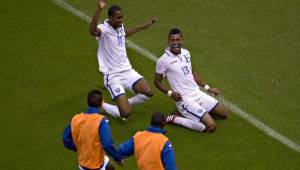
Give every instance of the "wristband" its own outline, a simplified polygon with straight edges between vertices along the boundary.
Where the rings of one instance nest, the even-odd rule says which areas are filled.
[[[210,89],[209,85],[205,84],[204,88],[206,91]]]
[[[172,91],[172,90],[168,90],[167,94],[170,98],[173,92]]]

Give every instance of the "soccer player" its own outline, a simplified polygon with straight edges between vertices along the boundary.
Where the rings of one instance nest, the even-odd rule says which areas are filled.
[[[167,137],[163,135],[167,132],[164,130],[165,120],[165,115],[161,113],[157,112],[152,114],[151,121],[151,126],[146,130],[141,132],[137,132],[134,136],[127,141],[123,143],[119,146],[118,152],[123,156],[129,157],[134,154],[138,165],[138,170],[176,170],[176,165],[174,153],[172,146]]]
[[[170,30],[168,37],[169,47],[165,48],[165,53],[159,58],[156,64],[155,85],[158,89],[169,96],[176,102],[176,106],[179,112],[176,113],[167,117],[167,122],[177,124],[200,132],[205,131],[212,132],[217,128],[212,116],[214,116],[225,119],[227,117],[228,113],[227,109],[214,98],[201,91],[198,86],[203,87],[207,91],[217,96],[221,92],[216,88],[210,87],[202,81],[192,69],[191,58],[190,52],[188,50],[181,48],[183,41],[183,36],[181,31],[177,28],[174,28]],[[165,74],[171,89],[166,88],[162,83]]]
[[[99,114],[101,105],[103,100],[101,92],[96,90],[93,90],[88,94],[87,101],[89,107],[86,111],[76,115],[72,118],[71,122],[65,129],[63,133],[63,142],[65,147],[76,152],[78,157],[79,169],[84,170],[88,170],[95,169],[99,170],[110,169],[114,169],[112,165],[109,162],[109,157],[105,156],[105,152],[113,158],[117,163],[122,164],[123,162],[122,157],[117,151],[114,147],[112,138],[110,132],[110,128],[107,119],[103,116]]]
[[[153,92],[146,80],[138,73],[133,69],[128,59],[125,44],[125,37],[131,36],[135,33],[147,28],[156,22],[156,17],[138,26],[125,30],[123,24],[123,13],[120,7],[116,5],[111,6],[108,11],[108,19],[105,20],[103,24],[96,25],[106,3],[105,0],[99,0],[98,8],[90,24],[90,34],[96,37],[96,39],[99,45],[98,50],[98,54],[99,70],[104,74],[104,83],[111,95],[112,99],[116,101],[117,106],[106,103],[103,103],[103,109],[108,113],[115,117],[127,118],[130,114],[132,105],[145,102],[149,97],[153,96]],[[125,89],[136,93],[136,95],[129,99],[126,96]]]

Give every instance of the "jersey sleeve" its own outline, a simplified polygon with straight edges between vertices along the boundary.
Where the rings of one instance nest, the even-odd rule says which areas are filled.
[[[97,28],[101,30],[101,34],[98,38],[98,36],[95,37],[98,42],[99,40],[101,35],[105,34],[106,32],[106,28],[105,30],[104,24],[101,24],[97,25]]]
[[[156,73],[161,74],[166,74],[167,70],[167,63],[161,58],[157,61],[156,66]]]
[[[174,170],[178,169],[176,167],[175,155],[173,150],[172,145],[169,141],[167,141],[164,146],[162,151],[161,156],[162,162],[165,169],[166,170]]]
[[[71,130],[71,124],[67,124],[69,125],[64,129],[63,134],[63,143],[66,148],[71,150],[76,151],[76,147],[73,140]]]
[[[104,117],[100,123],[98,132],[99,134],[100,140],[102,144],[103,148],[106,152],[109,155],[115,159],[113,160],[119,161],[121,160],[121,156],[118,153],[113,144],[114,144],[110,131],[110,126],[109,128],[108,120],[105,118]]]

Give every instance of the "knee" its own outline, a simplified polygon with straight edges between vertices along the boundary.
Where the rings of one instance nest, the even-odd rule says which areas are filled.
[[[151,89],[149,89],[145,91],[144,94],[145,95],[148,97],[152,97],[154,94],[153,90]]]
[[[211,123],[211,124],[206,125],[205,131],[208,132],[212,133],[213,132],[216,130],[216,124],[215,123]]]
[[[225,108],[222,115],[222,119],[226,119],[228,117],[229,113],[227,109]]]
[[[121,118],[128,118],[130,116],[131,112],[132,111],[130,107],[128,108],[127,108],[120,110],[120,114]]]

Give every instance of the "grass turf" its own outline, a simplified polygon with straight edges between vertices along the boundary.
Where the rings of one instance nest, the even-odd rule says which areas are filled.
[[[84,21],[56,6],[50,1],[43,2],[34,0],[19,2],[2,0],[0,6],[2,25],[0,34],[1,43],[1,93],[1,119],[0,138],[2,155],[0,169],[76,169],[75,154],[63,148],[61,140],[61,132],[73,114],[86,110],[85,99],[87,91],[94,88],[103,89],[102,77],[98,72],[96,57],[96,44],[94,39],[88,35],[88,26]],[[295,68],[299,57],[297,59],[298,33],[292,28],[299,28],[298,19],[286,17],[297,13],[296,1],[291,1],[264,9],[268,4],[258,4],[254,2],[243,4],[201,1],[201,7],[197,1],[189,1],[174,13],[161,5],[145,1],[132,4],[127,1],[118,2],[126,9],[127,22],[129,26],[139,23],[149,16],[157,14],[161,23],[146,31],[130,38],[160,56],[166,44],[165,36],[168,30],[175,22],[169,20],[170,15],[175,16],[177,25],[183,29],[187,48],[191,50],[195,69],[200,72],[209,83],[221,88],[227,97],[294,140],[299,142],[299,131],[293,130],[299,127],[298,105],[299,97],[291,93],[300,94],[296,87],[299,83],[295,76],[299,75],[299,69]],[[218,130],[213,134],[201,134],[174,126],[167,127],[169,137],[174,146],[178,168],[183,169],[198,169],[202,167],[206,169],[296,169],[299,165],[299,154],[267,136],[240,118],[232,114],[227,121],[218,121]],[[142,130],[147,127],[150,112],[158,110],[168,113],[174,109],[174,104],[167,98],[156,90],[156,96],[145,104],[135,107],[130,121],[126,123],[110,117],[113,136],[117,144],[129,138],[137,130]],[[128,53],[133,65],[152,84],[155,64],[129,49]],[[269,31],[261,31],[270,19],[276,24],[290,23],[279,37],[265,37],[265,35],[281,27],[268,26]],[[190,21],[187,15],[177,15],[183,12],[193,12],[189,8],[196,8],[197,3],[201,9],[201,19]],[[273,86],[267,82],[274,75],[277,83],[283,76],[290,88],[277,84]],[[247,36],[240,27],[252,24],[258,28]],[[129,158],[122,169],[136,169],[135,159]],[[84,10],[93,11],[91,7],[79,1],[73,1]],[[275,15],[276,22],[271,19],[272,11],[278,8],[285,12]],[[264,10],[265,19],[255,24],[255,18]],[[134,9],[139,9],[143,4],[149,7],[142,12]],[[242,46],[245,42],[250,43],[248,51]],[[232,20],[232,25],[222,19],[227,17]],[[285,62],[276,62],[284,56]],[[109,101],[109,94],[105,91],[106,100]],[[177,5],[176,1],[172,1],[171,7]],[[280,109],[286,109],[283,117]],[[243,11],[252,7],[254,11]],[[278,51],[287,52],[279,56]],[[282,99],[282,92],[288,97]],[[255,14],[252,22],[250,14]],[[267,62],[271,55],[275,58]],[[264,57],[259,61],[256,57]],[[263,55],[266,50],[269,55]],[[216,9],[222,13],[214,12]],[[91,5],[94,1],[88,1]],[[262,66],[261,61],[265,61]]]

